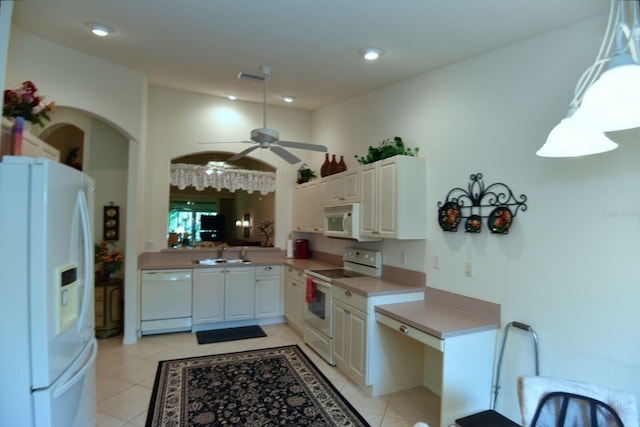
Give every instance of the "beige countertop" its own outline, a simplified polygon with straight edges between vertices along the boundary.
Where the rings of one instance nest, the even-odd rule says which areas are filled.
[[[355,277],[351,278],[334,279],[332,283],[354,293],[369,297],[402,293],[420,292],[424,292],[425,288],[422,286],[411,285],[378,277]]]
[[[477,299],[432,288],[425,288],[425,299],[421,301],[382,305],[376,306],[375,311],[428,334],[441,339],[499,328],[500,324],[500,305]]]

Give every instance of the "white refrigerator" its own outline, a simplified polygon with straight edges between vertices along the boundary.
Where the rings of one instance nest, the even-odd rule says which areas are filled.
[[[84,427],[95,425],[96,411],[95,361],[98,347],[94,332],[93,248],[92,225],[94,183],[92,179],[76,169],[42,158],[4,156],[0,166],[0,426]]]

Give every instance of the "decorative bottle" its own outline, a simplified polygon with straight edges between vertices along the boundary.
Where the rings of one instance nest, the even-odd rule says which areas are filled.
[[[320,169],[320,173],[321,177],[325,177],[325,176],[329,175],[329,166],[330,168],[329,154],[327,153],[325,153],[325,160]]]
[[[337,166],[337,172],[343,172],[347,170],[347,168],[346,164],[342,155],[340,156],[340,160]]]
[[[338,172],[338,164],[336,160],[336,156],[334,153],[332,156],[332,159],[330,163],[328,174],[330,175],[334,174]]]

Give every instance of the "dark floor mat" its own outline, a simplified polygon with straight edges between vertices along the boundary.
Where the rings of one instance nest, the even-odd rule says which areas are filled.
[[[201,344],[206,344],[229,341],[239,340],[253,338],[266,337],[267,335],[260,326],[255,325],[251,326],[241,327],[203,331],[196,332],[198,343]]]

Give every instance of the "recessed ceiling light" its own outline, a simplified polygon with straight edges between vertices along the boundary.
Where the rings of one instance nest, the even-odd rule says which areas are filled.
[[[282,97],[284,101],[288,103],[292,103],[295,99],[295,97],[291,96],[284,96]]]
[[[227,96],[229,100],[236,100],[237,98],[238,97],[232,94],[228,94]]]
[[[360,52],[366,60],[371,61],[373,61],[377,59],[384,54],[383,50],[379,48],[365,48],[360,50]]]
[[[91,22],[84,24],[90,29],[93,34],[97,36],[104,37],[110,34],[114,31],[111,27],[102,24]]]

